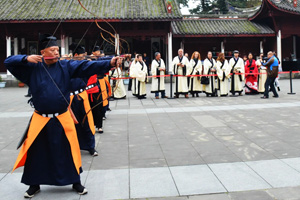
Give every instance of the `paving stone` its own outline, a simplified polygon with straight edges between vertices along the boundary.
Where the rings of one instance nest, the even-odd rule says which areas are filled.
[[[21,173],[12,173],[14,174],[9,173],[0,181],[1,195],[1,200],[2,200],[23,199],[24,197],[23,196],[25,192],[28,188],[29,187],[25,185],[21,183],[20,183],[22,175]]]
[[[215,164],[210,164],[209,166],[213,172],[229,192],[237,191],[254,190],[270,188],[272,187],[264,180],[259,176],[249,167],[244,163],[238,162],[237,163]]]
[[[274,199],[279,200],[299,200],[300,198],[300,187],[288,187],[284,188],[275,188],[267,190],[267,194],[268,192]]]
[[[220,163],[225,163],[240,162],[242,161],[239,157],[234,154],[226,154],[222,155],[207,155],[203,156],[202,154],[201,158],[205,161],[205,163],[209,164]]]
[[[189,166],[171,167],[170,169],[176,183],[176,185],[179,191],[180,195],[185,195],[204,194],[211,193],[226,192],[226,190],[219,181],[210,169],[205,165],[197,165],[193,166]]]
[[[281,187],[298,186],[300,182],[300,173],[285,163],[279,160],[268,160],[264,161],[259,161],[247,162],[248,167],[249,166],[259,175],[271,185],[274,187]]]
[[[144,168],[161,167],[167,167],[169,163],[167,163],[165,159],[139,159],[137,160],[130,160],[130,168]]]
[[[273,198],[265,191],[244,191],[246,192],[242,192],[230,193],[229,196],[230,196],[232,200],[273,200]]]
[[[145,168],[147,169],[131,169],[130,172],[130,198],[138,198],[153,197],[157,197],[178,196],[179,195],[172,177],[168,168],[153,168],[149,169]]]
[[[300,158],[291,158],[287,159],[282,159],[282,161],[299,172],[300,172]]]
[[[85,185],[88,190],[88,195],[85,195],[80,198],[83,199],[91,200],[96,199],[128,199],[129,197],[129,170],[127,169],[121,169],[119,170],[98,170],[90,171],[87,178],[86,183]]]
[[[189,196],[189,200],[230,200],[229,196],[226,194],[209,194],[209,195],[193,196]]]

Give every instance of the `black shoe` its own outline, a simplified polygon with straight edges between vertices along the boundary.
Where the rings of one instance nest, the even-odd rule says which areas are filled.
[[[275,96],[272,97],[276,98],[279,98],[279,95]]]
[[[109,108],[107,108],[107,111],[111,111],[111,109]]]
[[[84,195],[88,193],[87,189],[83,186],[82,187],[81,183],[75,183],[77,184],[73,184],[72,188],[80,195]]]
[[[101,134],[104,133],[102,128],[98,128],[97,132]]]
[[[196,93],[196,97],[199,97],[199,95],[200,94]]]
[[[104,120],[108,119],[104,116],[103,119]]]
[[[195,97],[195,94],[192,94],[192,97]]]
[[[31,95],[29,94],[23,96],[27,97],[31,97]]]
[[[89,152],[93,157],[98,156],[98,152],[94,149],[90,149]]]
[[[27,198],[31,198],[36,194],[39,192],[40,192],[40,186],[38,185],[32,185],[34,186],[30,186],[29,189],[25,192],[24,197]]]
[[[278,91],[280,91],[280,87],[277,87]]]

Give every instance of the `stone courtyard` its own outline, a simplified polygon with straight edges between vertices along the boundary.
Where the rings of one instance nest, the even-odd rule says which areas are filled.
[[[150,92],[150,83],[148,86],[148,98],[144,100],[138,100],[128,92],[126,100],[116,100],[110,102],[111,112],[107,112],[107,119],[104,124],[104,134],[96,134],[96,148],[99,153],[99,157],[91,157],[88,152],[82,151],[82,158],[83,168],[82,181],[90,193],[84,196],[79,196],[71,190],[71,186],[60,187],[48,186],[41,186],[41,192],[32,199],[96,200],[101,199],[150,199],[182,200],[186,199],[201,200],[239,200],[300,199],[300,87],[300,80],[296,79],[293,82],[296,95],[288,95],[289,89],[289,80],[281,80],[280,98],[260,99],[260,95],[234,97],[208,98],[202,93],[199,98],[157,99]],[[27,186],[20,183],[22,168],[10,173],[19,151],[16,148],[20,138],[24,132],[33,110],[27,103],[28,99],[23,96],[27,93],[27,88],[5,88],[0,90],[0,180],[1,200],[22,199]],[[167,95],[169,95],[169,84],[167,84]]]

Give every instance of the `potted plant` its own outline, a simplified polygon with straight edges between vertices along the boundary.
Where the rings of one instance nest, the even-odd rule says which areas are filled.
[[[3,81],[1,75],[0,78],[0,88],[4,88],[6,84],[7,83]]]
[[[18,85],[20,88],[25,86],[25,84],[20,81],[19,80]]]

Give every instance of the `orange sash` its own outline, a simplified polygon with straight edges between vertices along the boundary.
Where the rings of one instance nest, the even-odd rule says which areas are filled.
[[[92,112],[89,112],[91,109],[88,97],[87,91],[83,91],[83,92],[79,94],[80,96],[83,100],[85,111],[85,113],[89,113],[87,115],[87,119],[89,124],[90,130],[91,130],[94,136],[95,132],[95,128],[94,121],[93,117]],[[71,105],[74,98],[74,95],[73,95],[71,96],[70,97],[70,103]]]
[[[83,100],[85,111],[85,112],[89,114],[87,114],[87,118],[89,125],[90,129],[94,135],[95,133],[95,128],[94,121],[93,117],[92,112],[89,112],[91,109],[90,103],[89,102],[88,95],[86,91],[83,92],[79,94],[80,96]]]
[[[102,78],[103,79],[99,79],[99,82],[101,90],[103,102],[103,106],[109,105],[108,104],[108,99],[107,99],[108,97],[107,90],[105,82],[106,81]]]
[[[27,137],[23,144],[16,161],[14,166],[13,171],[18,168],[24,165],[26,161],[27,157],[27,153],[30,147],[36,138],[43,128],[44,128],[51,118],[47,117],[44,117],[34,112],[31,120],[27,135]],[[69,111],[66,111],[66,112],[62,114],[57,116],[57,118],[60,122],[65,132],[67,138],[70,144],[71,150],[72,155],[74,164],[79,175],[80,171],[81,163],[81,158],[80,149],[77,136],[74,122]]]
[[[107,76],[105,76],[104,79],[107,85],[109,93],[109,94],[107,95],[112,96],[112,91],[111,86],[109,80]]]

